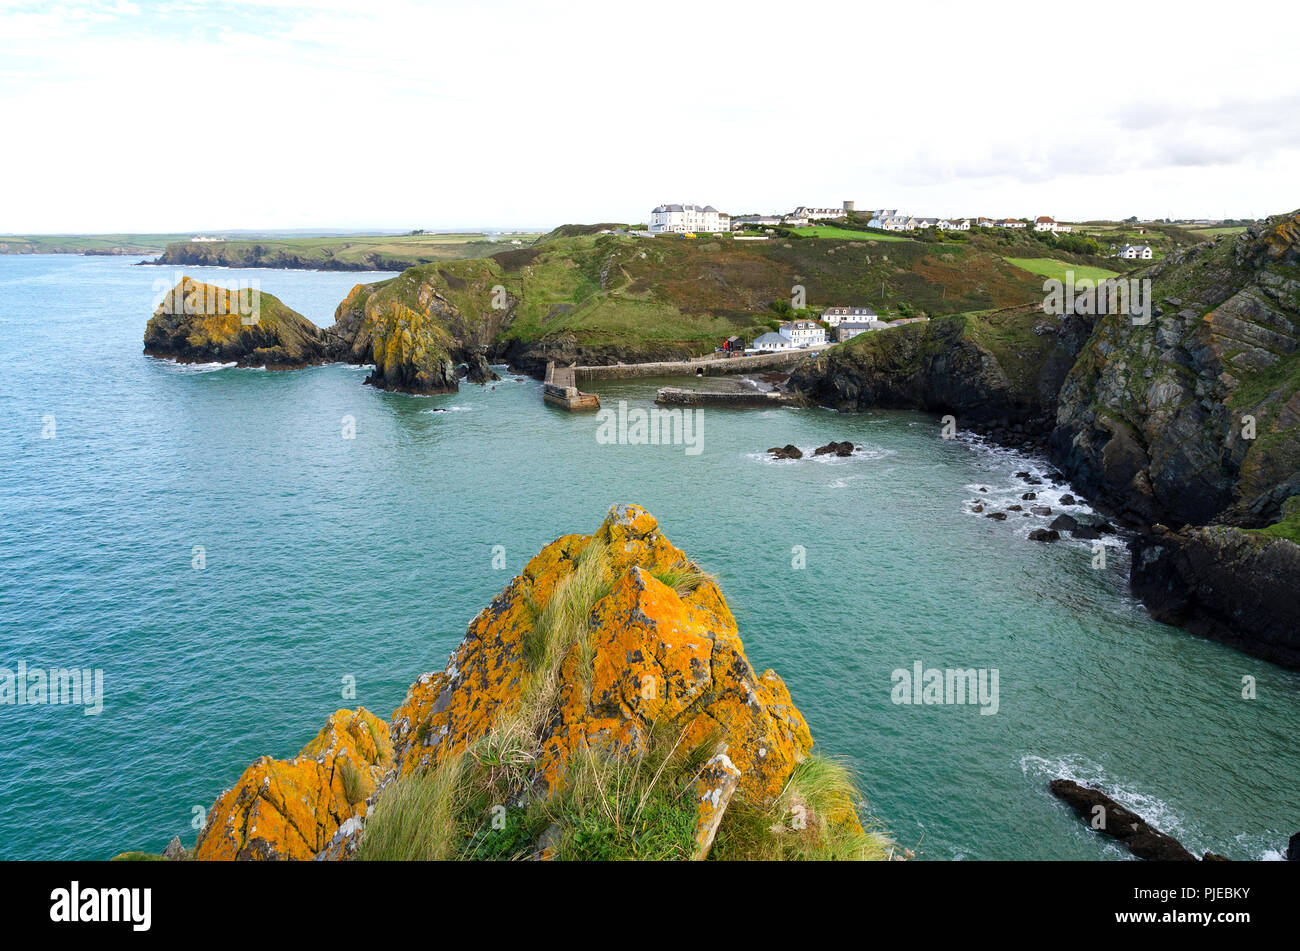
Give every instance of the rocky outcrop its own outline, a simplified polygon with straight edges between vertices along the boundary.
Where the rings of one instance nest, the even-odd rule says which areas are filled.
[[[536,734],[536,754],[527,782],[537,793],[556,789],[576,752],[591,744],[617,755],[629,755],[648,742],[652,728],[667,729],[688,749],[709,738],[740,772],[738,791],[759,803],[771,803],[794,767],[811,751],[812,739],[781,678],[772,669],[756,675],[745,657],[734,619],[714,581],[704,580],[690,590],[679,590],[659,579],[692,571],[690,560],[666,539],[652,515],[635,505],[614,508],[596,535],[566,535],[542,550],[472,624],[444,672],[421,676],[393,717],[395,754],[402,773],[429,767],[473,744],[522,708],[520,685],[530,678],[526,646],[548,604],[597,549],[608,558],[608,592],[585,612],[589,646],[571,645],[559,666],[555,709]]]
[[[1143,819],[1098,790],[1080,785],[1068,779],[1054,779],[1048,784],[1052,793],[1068,805],[1093,828],[1117,840],[1138,858],[1160,861],[1196,861],[1196,857],[1170,836],[1155,829]]]
[[[310,859],[326,847],[340,827],[365,817],[369,798],[393,764],[388,725],[361,707],[355,711],[339,710],[330,717],[318,735],[292,760],[257,759],[243,774],[235,785],[216,799],[195,847],[196,860],[245,860]]]
[[[419,676],[387,726],[362,709],[335,712],[319,735],[291,761],[259,759],[217,800],[197,841],[195,859],[347,859],[365,855],[366,837],[407,783],[438,776],[467,790],[466,763],[472,763],[521,815],[532,804],[561,801],[595,761],[640,763],[651,750],[667,751],[654,780],[674,756],[692,765],[678,796],[688,820],[679,857],[703,859],[726,832],[729,815],[740,810],[727,857],[735,857],[737,834],[788,841],[831,832],[859,844],[833,857],[884,856],[877,840],[864,833],[852,796],[841,786],[826,796],[827,781],[801,786],[800,771],[817,762],[809,729],[780,677],[772,669],[757,674],[746,659],[734,618],[716,584],[665,538],[653,516],[637,506],[616,506],[592,535],[564,535],[543,549],[473,621],[444,670]],[[551,821],[524,842],[524,854],[536,858],[562,857],[563,829]],[[410,816],[410,800],[403,800],[401,831],[423,827]],[[472,829],[448,834],[458,842],[482,833]],[[601,796],[597,823],[614,801]],[[475,806],[471,822],[484,822]],[[449,814],[437,826],[459,821]]]
[[[325,362],[334,358],[330,337],[317,326],[269,294],[254,289],[232,290],[184,278],[167,293],[147,324],[144,336],[144,353],[185,362],[233,362],[241,366],[292,368]]]
[[[466,378],[473,383],[484,384],[500,380],[499,375],[492,370],[485,355],[479,352],[471,355],[466,363]]]
[[[1153,617],[1225,643],[1283,666],[1300,669],[1300,601],[1295,597],[1300,576],[1300,546],[1291,540],[1228,526],[1186,527],[1176,533],[1159,526],[1150,534],[1136,538],[1131,544],[1133,554],[1131,577],[1133,592],[1144,600]]]
[[[372,363],[375,368],[365,382],[382,389],[421,394],[453,392],[459,389],[453,354],[458,344],[449,328],[455,315],[454,309],[432,289],[423,284],[409,288],[408,273],[397,278],[372,285],[357,285],[338,307],[331,332],[340,342],[344,360],[356,364]]]
[[[1293,213],[1172,255],[1140,276],[1151,279],[1155,303],[1149,324],[1117,312],[1104,317],[1062,386],[1052,446],[1056,460],[1078,486],[1141,524],[1203,524],[1218,518],[1251,528],[1274,522],[1285,499],[1300,492],[1300,243],[1300,213]]]
[[[803,452],[797,447],[790,443],[783,447],[775,447],[771,448],[767,451],[775,460],[795,460],[803,458]]]

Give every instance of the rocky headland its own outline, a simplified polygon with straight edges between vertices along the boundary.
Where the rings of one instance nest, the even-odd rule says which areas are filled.
[[[594,535],[564,535],[543,549],[474,620],[443,670],[419,675],[388,723],[362,709],[336,712],[293,760],[258,759],[213,804],[191,856],[200,860],[337,859],[692,859],[887,858],[892,848],[881,834],[863,830],[860,796],[843,766],[814,751],[812,735],[781,678],[772,669],[757,674],[746,658],[734,617],[715,581],[670,543],[648,511],[630,505],[614,507]]]
[[[792,371],[791,387],[820,403],[840,409],[913,408],[954,416],[959,428],[986,434],[1015,448],[1044,448],[1054,464],[1092,501],[1136,530],[1131,583],[1156,616],[1287,666],[1300,666],[1300,636],[1293,601],[1278,593],[1300,587],[1300,519],[1286,514],[1300,496],[1300,212],[1292,212],[1175,253],[1131,277],[1152,282],[1150,320],[1127,313],[1054,316],[1026,309],[939,319],[860,337],[805,362]]]

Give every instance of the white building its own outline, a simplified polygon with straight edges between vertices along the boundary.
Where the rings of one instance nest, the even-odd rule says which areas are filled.
[[[839,218],[847,216],[847,211],[842,208],[814,207],[810,206],[799,206],[794,212],[792,217],[811,220]]]
[[[896,209],[881,209],[876,211],[868,223],[868,227],[889,231],[901,231],[914,229],[913,219],[906,215],[900,215]]]
[[[821,316],[821,320],[833,328],[838,326],[842,321],[862,321],[875,320],[878,316],[874,310],[868,307],[828,307]]]
[[[936,226],[941,230],[950,231],[969,231],[971,227],[971,223],[969,219],[952,218],[954,219],[940,218]]]
[[[781,224],[782,219],[778,216],[746,215],[747,216],[734,217],[730,219],[732,228],[736,230],[742,230],[747,227],[774,227]]]
[[[784,334],[773,332],[769,332],[761,335],[752,342],[752,349],[763,351],[791,350],[795,347],[793,340]]]
[[[666,204],[656,207],[652,212],[648,230],[653,234],[674,233],[717,232],[730,230],[730,217],[711,206],[701,206],[690,204]]]
[[[798,347],[805,347],[826,344],[826,329],[814,320],[799,320],[780,325],[779,334],[789,338]]]
[[[1153,251],[1151,247],[1147,245],[1139,245],[1135,246],[1126,244],[1118,250],[1117,257],[1128,259],[1151,259],[1153,256]]]
[[[1066,233],[1072,230],[1071,226],[1061,224],[1057,222],[1049,216],[1041,216],[1036,219],[1034,226],[1034,230],[1040,232]]]
[[[1026,227],[1026,222],[1016,219],[1004,219],[997,223],[998,227],[1014,229],[1022,229]]]

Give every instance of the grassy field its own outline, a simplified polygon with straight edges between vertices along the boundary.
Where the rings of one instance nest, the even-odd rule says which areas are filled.
[[[1074,264],[1050,258],[1015,258],[1007,257],[1006,261],[1016,267],[1042,277],[1066,281],[1067,272],[1073,271],[1075,280],[1083,279],[1100,280],[1117,276],[1119,272],[1109,270],[1099,267],[1080,264]]]
[[[795,229],[792,233],[801,238],[811,237],[816,238],[853,240],[862,241],[875,241],[898,242],[912,240],[906,237],[881,231],[866,232],[838,227],[833,225],[818,225],[805,228]]]
[[[0,235],[0,253],[111,253],[134,254],[159,253],[170,243],[186,239],[192,236],[188,234],[104,234],[100,235]]]
[[[240,267],[275,267],[347,270],[401,270],[423,264],[483,257],[532,244],[538,234],[489,235],[485,233],[448,233],[444,234],[358,235],[312,237],[277,237],[205,242],[184,241],[168,245],[159,263],[181,265],[210,265]]]

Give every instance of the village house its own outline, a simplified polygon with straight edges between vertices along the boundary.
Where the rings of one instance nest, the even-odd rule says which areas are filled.
[[[970,219],[964,219],[954,218],[952,219],[942,218],[937,221],[937,226],[940,230],[951,231],[969,231],[971,226]]]
[[[1034,226],[1034,230],[1038,232],[1044,232],[1063,233],[1071,231],[1071,226],[1061,224],[1057,222],[1049,216],[1041,216],[1036,219]]]
[[[793,341],[796,346],[803,347],[826,344],[826,329],[814,320],[799,320],[783,324],[779,328],[779,332]]]
[[[872,320],[846,320],[841,322],[836,329],[836,335],[838,342],[844,343],[863,333],[885,329],[890,325],[880,320],[870,319]]]
[[[1026,223],[1022,220],[1008,218],[1002,220],[997,223],[998,227],[1013,229],[1021,229],[1026,227]]]
[[[984,217],[977,218],[975,223],[977,227],[986,228],[991,228],[997,226],[998,222],[992,219]]]
[[[860,321],[873,320],[878,318],[876,312],[868,307],[836,307],[827,307],[821,316],[821,320],[833,328],[838,326],[844,320]]]
[[[664,204],[655,208],[652,212],[649,228],[650,234],[709,232],[730,231],[730,219],[728,215],[719,212],[712,206],[701,206],[690,204]]]
[[[781,224],[782,219],[778,216],[747,215],[731,218],[731,225],[733,230],[742,230],[749,228],[774,227]]]
[[[843,208],[813,207],[809,206],[800,206],[793,212],[793,217],[809,220],[841,218],[847,216],[847,210]]]
[[[1128,259],[1151,259],[1153,256],[1153,249],[1148,245],[1130,245],[1126,244],[1121,247],[1117,253],[1117,257]]]
[[[911,222],[910,216],[900,214],[896,209],[879,209],[874,212],[873,216],[868,223],[868,227],[889,231],[895,231],[912,230],[915,226]]]
[[[756,338],[752,344],[752,349],[762,351],[777,351],[795,349],[795,344],[790,337],[780,333],[772,332],[767,332]]]

